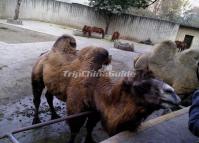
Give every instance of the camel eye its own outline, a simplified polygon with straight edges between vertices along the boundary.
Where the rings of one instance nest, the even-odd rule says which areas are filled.
[[[158,88],[154,88],[152,91],[153,94],[154,92],[154,95],[159,95],[160,94],[160,90]]]
[[[174,92],[171,90],[167,89],[163,91],[166,93],[171,94]]]

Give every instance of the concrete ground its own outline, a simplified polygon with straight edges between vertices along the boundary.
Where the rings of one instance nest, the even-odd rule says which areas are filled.
[[[30,80],[31,72],[32,67],[39,55],[45,51],[49,50],[52,46],[57,36],[61,36],[63,34],[68,34],[72,35],[72,29],[62,26],[46,23],[34,21],[23,21],[24,26],[19,26],[7,24],[5,20],[0,20],[0,27],[7,27],[0,30],[0,55],[1,53],[0,61],[0,136],[5,133],[17,128],[29,125],[31,124],[33,116],[33,110],[31,86]],[[117,71],[126,70],[133,70],[133,59],[139,54],[151,51],[153,48],[150,46],[135,43],[135,53],[123,51],[113,48],[113,43],[109,41],[97,39],[87,38],[75,36],[77,41],[77,45],[78,49],[91,45],[98,46],[105,48],[109,51],[113,58],[113,70]],[[32,130],[25,133],[16,134],[18,138],[21,142],[36,143],[50,143],[56,140],[60,143],[65,142],[68,138],[70,132],[68,126],[64,123],[61,123],[42,128],[39,130]],[[43,122],[50,119],[48,107],[44,98],[42,98],[41,111],[41,118]],[[109,137],[105,134],[99,125],[95,130],[93,135],[96,141],[99,142]],[[56,109],[60,115],[65,114],[65,104],[57,100],[55,100]],[[85,133],[84,128],[83,130],[78,138],[78,142],[80,142],[84,139],[83,136]],[[16,33],[9,32],[7,31],[14,29]],[[1,140],[0,143],[6,143],[6,140]],[[1,33],[4,33],[2,37]]]
[[[37,42],[54,41],[56,38],[56,36],[48,35],[41,33],[35,32],[30,30],[28,31],[22,28],[16,27],[14,27],[10,25],[0,24],[0,40],[3,42],[10,43],[8,44],[23,43],[30,43]],[[20,36],[19,34],[20,32]]]

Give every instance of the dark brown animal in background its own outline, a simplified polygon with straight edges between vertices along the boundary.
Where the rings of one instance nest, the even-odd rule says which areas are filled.
[[[102,40],[104,38],[105,34],[104,29],[103,28],[93,27],[92,28],[92,32],[99,33],[97,34],[102,34]]]
[[[120,35],[120,33],[118,32],[114,32],[112,35],[112,36],[111,40],[114,41],[119,39]]]
[[[179,50],[179,52],[183,51],[187,49],[188,49],[187,43],[180,41],[175,41],[176,45]]]
[[[88,32],[88,37],[91,37],[92,27],[85,25],[82,30],[83,34],[83,35],[87,35]]]
[[[85,25],[82,30],[82,31],[85,36],[88,32],[88,37],[91,37],[91,35],[94,31],[94,33],[102,34],[102,40],[104,38],[105,34],[104,29],[103,28],[93,27]]]
[[[54,68],[56,71],[59,67],[60,66],[64,64],[69,63],[74,60],[77,56],[76,49],[76,40],[72,37],[68,35],[64,35],[60,37],[57,40],[54,44],[51,50],[41,54],[41,55],[34,66],[32,71],[32,75],[31,78],[32,82],[33,100],[35,107],[35,113],[33,121],[33,124],[39,123],[40,121],[38,114],[40,102],[40,98],[43,90],[45,88],[44,79],[44,72],[46,69],[46,65],[50,65],[54,67]],[[45,95],[47,99],[48,104],[49,104],[52,115],[52,119],[54,119],[59,118],[59,117],[55,111],[54,107],[53,106],[53,94],[48,91],[47,91]]]
[[[167,84],[163,82],[156,79],[150,71],[146,70],[147,71],[141,70],[143,71],[137,71],[136,75],[132,78],[123,78],[117,81],[112,81],[111,78],[102,76],[97,77],[81,78],[71,79],[70,86],[67,91],[67,100],[68,114],[70,115],[86,111],[93,111],[94,113],[86,118],[87,117],[78,118],[70,120],[69,123],[71,130],[71,136],[70,143],[73,143],[77,134],[84,123],[87,118],[86,129],[87,127],[87,136],[85,142],[89,143],[93,143],[92,135],[92,131],[98,121],[102,120],[102,125],[108,133],[111,136],[125,130],[136,131],[136,130],[144,119],[146,119],[152,112],[161,108],[164,108],[178,104],[180,101],[179,97],[175,94],[174,89]]]

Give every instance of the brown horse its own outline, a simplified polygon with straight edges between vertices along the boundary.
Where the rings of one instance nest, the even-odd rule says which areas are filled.
[[[88,37],[91,37],[92,27],[85,25],[82,30],[82,31],[85,36],[88,32]]]
[[[102,38],[104,38],[105,34],[104,29],[103,28],[93,27],[85,25],[82,30],[82,31],[85,36],[88,32],[88,36],[91,37],[92,32],[100,34],[102,34]]]
[[[118,32],[114,32],[112,35],[112,36],[111,40],[114,41],[119,39],[120,35],[120,33]]]
[[[179,50],[179,52],[183,51],[187,49],[188,49],[187,43],[180,41],[175,41],[176,45]]]

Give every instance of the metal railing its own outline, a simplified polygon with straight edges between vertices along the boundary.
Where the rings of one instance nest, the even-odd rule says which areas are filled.
[[[46,126],[60,122],[71,119],[79,117],[87,116],[93,113],[91,112],[83,112],[81,113],[72,115],[63,117],[58,119],[53,120],[46,122],[33,125],[26,127],[20,128],[12,131],[1,136],[0,135],[0,139],[7,138],[13,143],[21,143],[15,138],[14,134],[21,132],[26,131],[33,129],[34,129]]]

